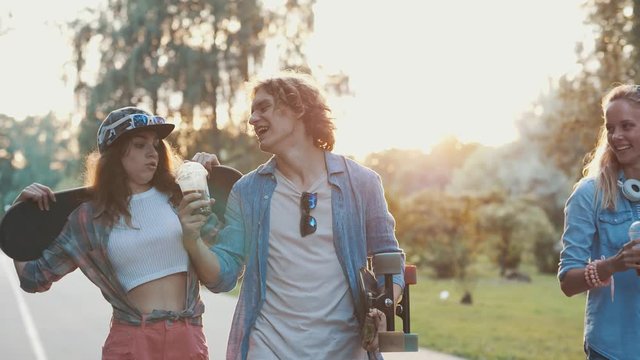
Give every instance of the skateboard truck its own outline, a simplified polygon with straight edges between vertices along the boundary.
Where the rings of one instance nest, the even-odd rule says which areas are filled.
[[[409,291],[410,285],[416,284],[417,277],[415,265],[406,265],[404,268],[405,285],[400,303],[396,305],[393,299],[393,275],[402,273],[402,257],[401,253],[382,253],[374,255],[371,259],[370,266],[375,274],[384,276],[384,288],[378,293],[369,288],[366,294],[368,306],[377,308],[385,314],[387,327],[386,331],[378,333],[379,350],[382,352],[414,352],[418,351],[418,336],[410,331],[410,295]],[[402,331],[395,331],[395,316],[398,316],[402,321]]]

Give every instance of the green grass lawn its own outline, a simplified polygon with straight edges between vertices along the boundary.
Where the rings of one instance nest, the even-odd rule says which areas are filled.
[[[503,280],[498,277],[478,280],[473,291],[473,305],[459,304],[463,293],[460,285],[453,281],[435,281],[419,274],[418,283],[411,288],[411,331],[419,335],[419,342],[421,346],[471,359],[583,359],[582,340],[585,295],[577,295],[568,299],[561,291],[556,277],[552,275],[534,275],[530,283]],[[448,300],[440,300],[439,295],[442,290],[450,291]]]

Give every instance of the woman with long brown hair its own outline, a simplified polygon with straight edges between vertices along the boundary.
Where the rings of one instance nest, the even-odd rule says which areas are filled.
[[[208,359],[208,351],[201,318],[204,307],[199,295],[199,281],[182,243],[182,228],[177,213],[177,206],[182,196],[173,174],[174,155],[164,139],[175,128],[162,118],[135,107],[126,107],[111,112],[102,123],[97,134],[98,151],[92,156],[98,160],[89,164],[89,184],[92,188],[92,198],[73,211],[60,235],[43,253],[42,257],[32,261],[15,263],[21,286],[26,292],[40,292],[48,290],[52,283],[78,268],[100,289],[104,297],[113,306],[113,313],[110,332],[103,347],[102,359],[134,358],[139,359]],[[16,201],[36,201],[42,210],[47,210],[51,201],[55,201],[54,193],[46,186],[35,183],[22,190]]]

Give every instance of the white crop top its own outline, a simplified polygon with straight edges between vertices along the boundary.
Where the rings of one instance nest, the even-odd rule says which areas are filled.
[[[150,281],[172,274],[187,271],[189,259],[182,243],[182,229],[177,215],[172,208],[167,195],[160,192],[155,187],[145,192],[132,195],[129,205],[132,227],[128,226],[122,217],[110,232],[107,249],[109,259],[121,284],[127,292],[137,286]]]

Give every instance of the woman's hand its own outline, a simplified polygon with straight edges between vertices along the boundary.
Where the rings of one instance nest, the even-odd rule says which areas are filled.
[[[610,270],[612,274],[616,272],[625,271],[629,269],[640,269],[640,239],[636,239],[628,242],[624,245],[612,259],[610,263]]]
[[[22,191],[15,200],[14,203],[22,201],[31,201],[36,202],[40,210],[50,210],[49,201],[56,201],[54,192],[48,187],[44,185],[37,183],[33,183],[22,190]]]
[[[216,155],[204,152],[198,152],[193,156],[192,161],[197,162],[198,162],[204,166],[210,174],[211,174],[213,166],[221,165]]]
[[[200,237],[200,229],[206,222],[208,217],[200,213],[197,209],[210,206],[213,200],[203,200],[201,194],[197,193],[191,193],[185,195],[179,205],[179,210],[178,214],[182,226],[183,236],[182,236],[184,248],[188,251],[194,248],[197,241]]]
[[[178,215],[181,223],[183,234],[182,238],[184,247],[188,254],[197,274],[199,281],[204,284],[212,284],[219,281],[220,265],[217,256],[208,247],[201,238],[200,233],[201,228],[207,221],[208,217],[199,212],[198,209],[212,204],[215,200],[204,200],[200,194],[196,193],[185,194],[179,206]]]

